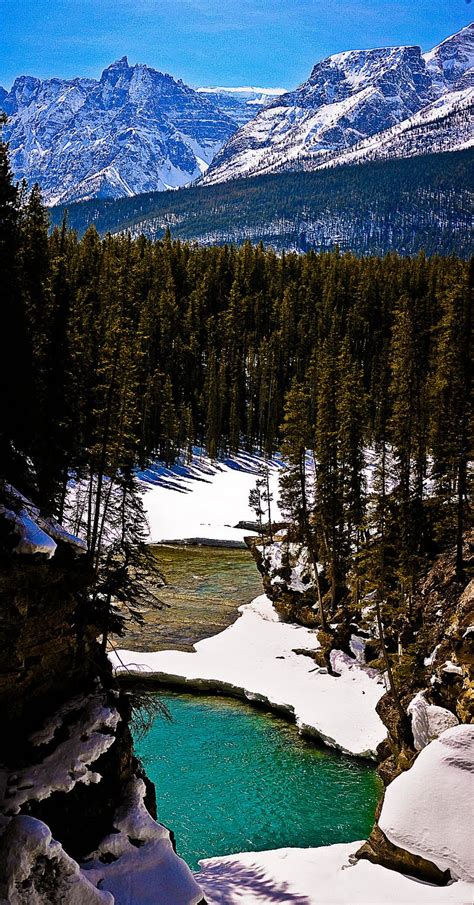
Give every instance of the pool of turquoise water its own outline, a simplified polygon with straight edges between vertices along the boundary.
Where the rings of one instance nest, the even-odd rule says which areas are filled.
[[[156,788],[159,820],[174,831],[179,854],[196,870],[198,859],[243,851],[293,847],[319,846],[365,838],[371,830],[377,800],[380,794],[380,783],[372,766],[315,746],[298,736],[294,726],[275,716],[230,699],[163,693],[159,697],[168,708],[173,721],[157,717],[148,733],[135,739],[136,750]]]

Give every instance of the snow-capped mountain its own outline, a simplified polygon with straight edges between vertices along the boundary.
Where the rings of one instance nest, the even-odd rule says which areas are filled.
[[[424,59],[433,81],[439,86],[441,93],[447,86],[453,88],[457,83],[459,88],[468,87],[464,82],[466,73],[472,84],[472,69],[474,65],[474,24],[471,24],[443,41],[432,50],[424,55]]]
[[[130,66],[125,56],[104,70],[100,79],[44,80],[23,76],[17,79],[9,92],[0,97],[1,106],[9,118],[3,135],[9,140],[13,171],[18,179],[25,177],[30,184],[38,181],[49,204],[80,200],[94,197],[118,197],[182,186],[194,180],[205,171],[216,153],[237,128],[237,123],[208,98],[168,75],[142,65]]]
[[[460,91],[448,92],[410,118],[395,126],[362,141],[347,151],[330,153],[320,158],[299,158],[299,168],[307,170],[321,169],[330,166],[359,163],[377,159],[398,158],[465,149],[474,145],[474,86]]]
[[[9,118],[3,133],[10,143],[12,167],[17,178],[40,183],[46,201],[51,205],[100,197],[115,198],[185,186],[197,180],[209,184],[234,178],[291,169],[308,170],[381,157],[399,157],[468,147],[473,141],[472,111],[474,86],[474,25],[467,26],[424,55],[419,47],[397,47],[338,53],[316,64],[308,80],[291,93],[279,88],[190,88],[181,81],[143,65],[129,66],[126,56],[105,69],[100,79],[42,80],[24,75],[16,79],[9,93],[0,87],[0,107]]]
[[[259,109],[267,105],[280,96],[287,93],[286,89],[280,88],[245,87],[198,87],[197,91],[204,94],[235,122],[240,126],[244,124],[254,117]]]
[[[474,25],[469,25],[424,55],[419,47],[400,47],[338,53],[316,64],[308,81],[294,91],[281,96],[257,114],[254,119],[239,129],[217,155],[202,182],[209,184],[234,178],[278,171],[282,169],[314,169],[318,166],[350,161],[350,149],[357,148],[361,155],[377,156],[378,141],[384,149],[380,156],[400,156],[467,147],[472,137],[472,118],[469,112],[472,102],[472,69],[474,62]],[[440,119],[449,120],[448,134],[444,135]],[[404,139],[397,143],[397,129],[401,129]]]

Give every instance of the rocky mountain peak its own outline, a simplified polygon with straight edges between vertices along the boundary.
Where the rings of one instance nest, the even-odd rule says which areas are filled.
[[[330,160],[333,166],[338,157],[372,139],[389,133],[418,115],[454,89],[469,92],[471,84],[474,26],[469,26],[424,55],[418,46],[385,47],[337,53],[315,64],[308,80],[293,91],[279,97],[239,130],[217,156],[203,180],[208,183],[288,169],[314,169]],[[447,143],[443,144],[439,130],[439,117],[448,113],[438,109],[428,116],[422,133],[418,132],[420,145],[408,140],[403,145],[409,156],[423,152],[424,143],[431,152],[441,143],[441,151],[466,146],[472,126],[469,116],[451,124]],[[447,108],[452,109],[469,99],[468,95],[450,99]],[[387,155],[397,156],[397,142],[393,141]],[[437,129],[436,141],[431,140],[432,129]]]
[[[432,78],[438,85],[447,84],[452,86],[471,69],[474,67],[474,22],[448,38],[423,56],[428,70]]]
[[[17,79],[11,91],[2,96],[1,105],[9,117],[4,136],[9,140],[13,170],[17,178],[26,178],[29,183],[39,182],[48,203],[82,200],[92,197],[119,197],[186,185],[204,172],[219,149],[237,128],[237,123],[209,99],[168,75],[141,64],[131,66],[124,57],[105,68],[99,80],[76,79],[72,80],[48,79],[43,81],[24,76]]]
[[[119,59],[113,62],[106,67],[103,71],[101,75],[100,81],[106,80],[112,73],[117,72],[124,72],[130,69],[127,56],[124,56]]]

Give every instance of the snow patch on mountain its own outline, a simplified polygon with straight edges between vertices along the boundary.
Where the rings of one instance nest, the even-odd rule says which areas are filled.
[[[280,96],[288,92],[285,88],[268,88],[248,86],[241,87],[201,87],[196,89],[199,93],[204,94],[226,114],[230,116],[239,126],[243,125],[255,116],[259,108],[266,106]]]
[[[142,65],[129,66],[127,58],[123,57],[104,70],[100,79],[40,80],[26,75],[16,79],[10,91],[0,98],[1,105],[9,119],[3,135],[9,141],[12,167],[17,178],[40,183],[46,201],[51,204],[83,200],[94,197],[118,198],[145,192],[179,187],[193,181],[205,171],[216,153],[239,125],[209,97],[197,92],[171,76]]]
[[[473,137],[472,110],[474,24],[452,36],[424,56],[419,47],[396,47],[338,53],[316,64],[309,79],[294,91],[280,96],[261,111],[235,134],[217,155],[203,181],[207,184],[287,169],[315,169],[322,165],[333,165],[381,156],[407,156],[445,150],[459,150],[470,146]],[[352,160],[351,154],[355,148],[358,152]]]
[[[368,138],[346,151],[326,155],[316,161],[300,158],[299,163],[302,169],[312,170],[379,159],[409,157],[435,153],[466,149],[474,145],[474,86],[464,90],[448,92],[411,117],[396,126]]]

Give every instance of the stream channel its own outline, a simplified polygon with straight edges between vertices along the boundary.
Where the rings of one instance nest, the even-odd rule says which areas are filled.
[[[171,722],[158,715],[145,736],[136,733],[135,746],[149,777],[156,785],[159,820],[175,831],[178,853],[196,870],[198,859],[251,850],[328,845],[365,838],[370,832],[381,787],[373,766],[316,745],[298,735],[294,725],[273,714],[227,698],[176,693],[168,690],[158,693],[171,714]],[[145,626],[121,639],[122,648],[152,650],[176,648],[190,651],[194,642],[215,634],[236,620],[237,608],[262,592],[261,583],[254,561],[246,550],[204,547],[157,547],[157,556],[168,583],[161,596],[165,609],[147,614]]]

